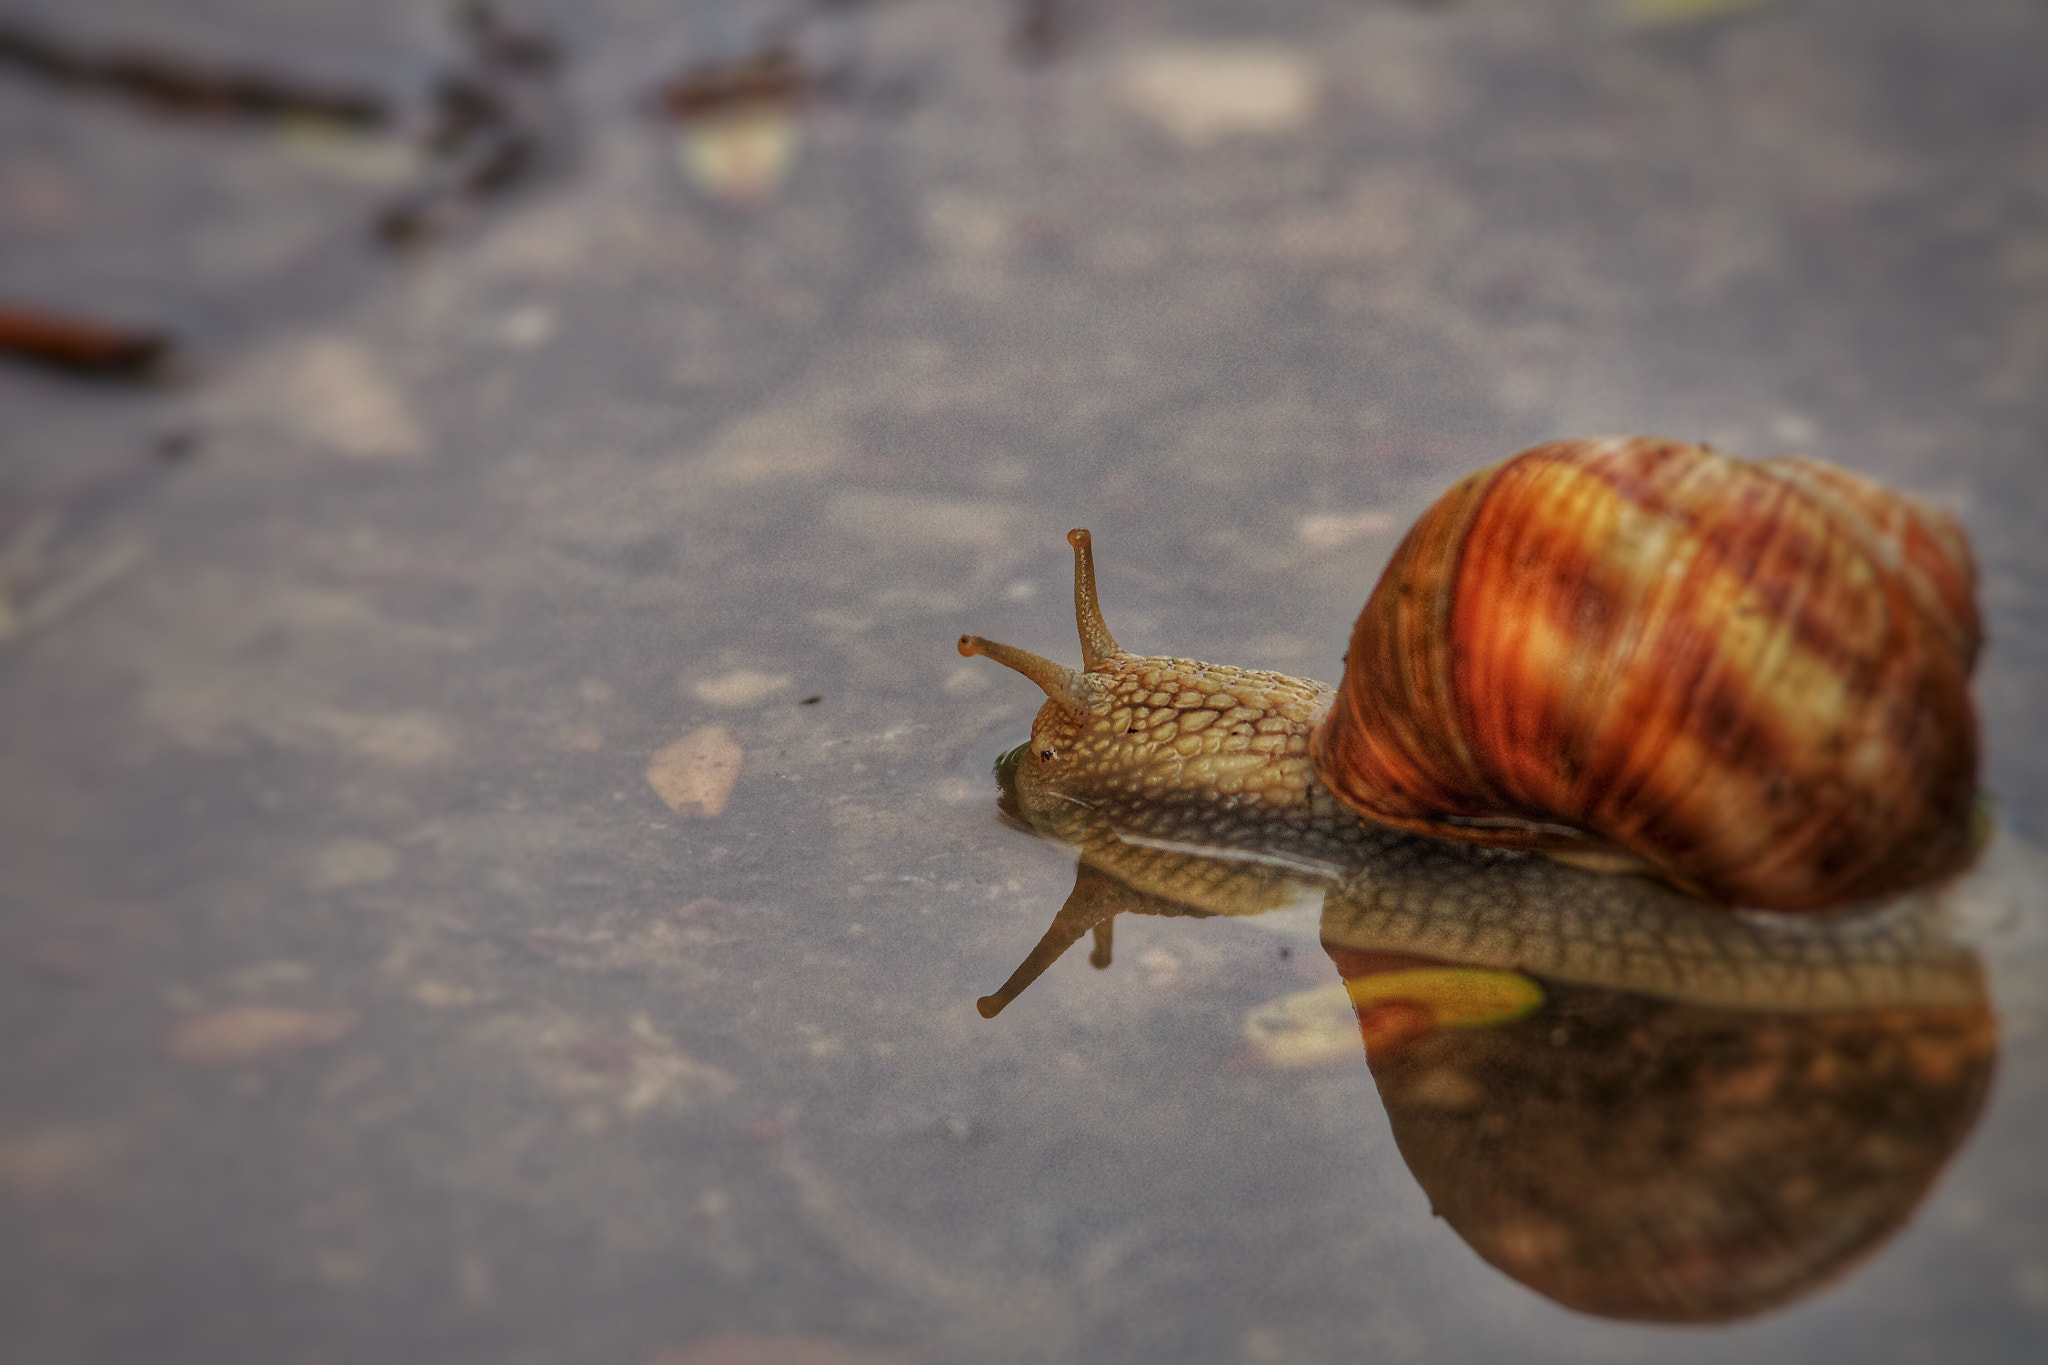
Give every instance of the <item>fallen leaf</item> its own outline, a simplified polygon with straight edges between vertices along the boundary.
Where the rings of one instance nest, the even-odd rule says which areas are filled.
[[[720,202],[742,207],[755,207],[772,198],[789,180],[801,149],[801,132],[789,109],[780,105],[763,104],[727,113],[691,125],[682,132],[676,144],[677,160],[690,184]]]
[[[1545,997],[1538,983],[1517,972],[1479,968],[1443,967],[1382,972],[1351,979],[1345,984],[1349,1000],[1361,1008],[1380,1002],[1405,1001],[1426,1006],[1436,1025],[1450,1027],[1479,1027],[1518,1020],[1540,1007]]]
[[[351,1032],[359,1021],[353,1012],[312,1010],[272,1006],[236,1006],[214,1010],[183,1021],[169,1035],[166,1051],[177,1062],[202,1066],[224,1066],[258,1062],[333,1043]]]
[[[667,806],[684,818],[715,817],[722,813],[739,774],[744,751],[722,727],[713,726],[696,730],[655,754],[646,771],[647,780]]]
[[[1257,1057],[1267,1065],[1284,1068],[1311,1067],[1358,1056],[1363,1038],[1389,1039],[1438,1027],[1486,1027],[1522,1018],[1543,1005],[1542,987],[1520,973],[1479,968],[1443,967],[1387,971],[1355,977],[1347,982],[1295,993],[1261,1004],[1247,1013],[1243,1030]]]

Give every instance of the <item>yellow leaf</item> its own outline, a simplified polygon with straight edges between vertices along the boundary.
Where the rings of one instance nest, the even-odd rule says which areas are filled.
[[[758,205],[775,196],[792,174],[801,144],[800,131],[791,109],[777,103],[748,107],[691,124],[679,137],[676,154],[688,181],[699,190],[722,202],[744,207]]]
[[[1508,1022],[1525,1016],[1541,1006],[1544,996],[1538,983],[1519,973],[1476,968],[1444,967],[1387,972],[1284,996],[1248,1011],[1243,1030],[1260,1061],[1282,1069],[1316,1066],[1358,1055],[1363,1046],[1359,1014],[1384,1006],[1413,1006],[1428,1027],[1477,1027]]]
[[[1531,1013],[1544,1002],[1539,984],[1517,972],[1474,968],[1448,967],[1405,970],[1360,977],[1347,983],[1345,989],[1351,1004],[1359,1007],[1390,1001],[1408,1001],[1428,1006],[1437,1026],[1478,1026],[1508,1022]]]

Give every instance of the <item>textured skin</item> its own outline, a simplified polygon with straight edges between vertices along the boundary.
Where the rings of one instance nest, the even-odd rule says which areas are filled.
[[[1982,1003],[1983,983],[1975,957],[1948,937],[1938,888],[1824,916],[1795,917],[1736,911],[1695,899],[1650,876],[1594,872],[1527,851],[1425,837],[1361,818],[1318,780],[1309,756],[1312,739],[1333,703],[1332,689],[1311,680],[1188,660],[1137,656],[1117,645],[1100,618],[1088,533],[1076,530],[1076,605],[1086,667],[1079,671],[973,636],[961,637],[960,652],[996,658],[1036,681],[1050,696],[1033,723],[1031,741],[998,764],[1006,810],[1025,828],[1080,849],[1086,876],[1037,961],[1119,912],[1245,916],[1320,897],[1325,942],[1362,951],[1392,951],[1735,1008],[1797,1010]],[[1007,991],[1022,990],[1032,972],[1021,970]]]
[[[1978,961],[1947,934],[1938,891],[1921,890],[1884,904],[1821,917],[1739,913],[1701,901],[1647,876],[1594,873],[1530,853],[1412,835],[1358,818],[1314,778],[1301,751],[1331,693],[1319,683],[1278,674],[1119,653],[1091,679],[1096,699],[1081,718],[1054,700],[1043,707],[1008,779],[1015,815],[1035,833],[1079,848],[1085,863],[1156,902],[1150,913],[1256,914],[1321,896],[1324,940],[1356,949],[1392,951],[1731,1008],[1813,1011],[1875,1006],[1975,1006],[1985,998]]]
[[[1333,693],[1322,684],[1277,673],[1210,665],[1183,659],[1143,658],[1119,652],[1082,677],[1088,698],[1087,711],[1077,716],[1057,701],[1046,704],[1033,725],[1031,744],[1018,758],[1017,795],[1039,824],[1038,807],[1084,805],[1156,837],[1246,849],[1277,842],[1307,857],[1334,857],[1374,836],[1317,781],[1308,754],[1310,735],[1329,705]]]
[[[1340,882],[1324,901],[1324,941],[1356,948],[1399,951],[1463,964],[1518,970],[1549,980],[1604,986],[1700,1004],[1779,1011],[1822,1011],[1871,1007],[1980,1006],[1986,996],[1976,954],[1952,939],[1939,892],[1923,888],[1887,902],[1819,917],[1729,911],[1689,897],[1649,877],[1608,875],[1565,866],[1539,855],[1507,855],[1502,862],[1479,862],[1476,849],[1416,837]]]

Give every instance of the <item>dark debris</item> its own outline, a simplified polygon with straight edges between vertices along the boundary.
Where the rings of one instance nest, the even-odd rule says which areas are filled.
[[[372,91],[326,84],[295,75],[229,65],[211,65],[179,55],[119,45],[99,47],[58,37],[16,19],[0,19],[0,68],[9,68],[64,88],[123,97],[160,112],[187,118],[262,121],[312,118],[364,129],[382,128],[392,122],[393,112],[388,100]]]
[[[161,377],[175,350],[171,338],[162,332],[104,322],[0,301],[0,353],[44,367],[93,378],[140,382]]]

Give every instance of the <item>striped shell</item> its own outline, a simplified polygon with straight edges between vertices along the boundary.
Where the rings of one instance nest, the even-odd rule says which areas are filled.
[[[1681,886],[1727,902],[1781,909],[1812,909],[1881,894],[1952,870],[1970,854],[1978,740],[1967,683],[1980,640],[1969,545],[1943,512],[1816,461],[1783,458],[1750,465],[1679,441],[1629,437],[1542,444],[1461,482],[1430,508],[1399,547],[1356,625],[1337,701],[1312,745],[1318,775],[1364,816],[1421,833],[1515,846],[1634,853]]]

